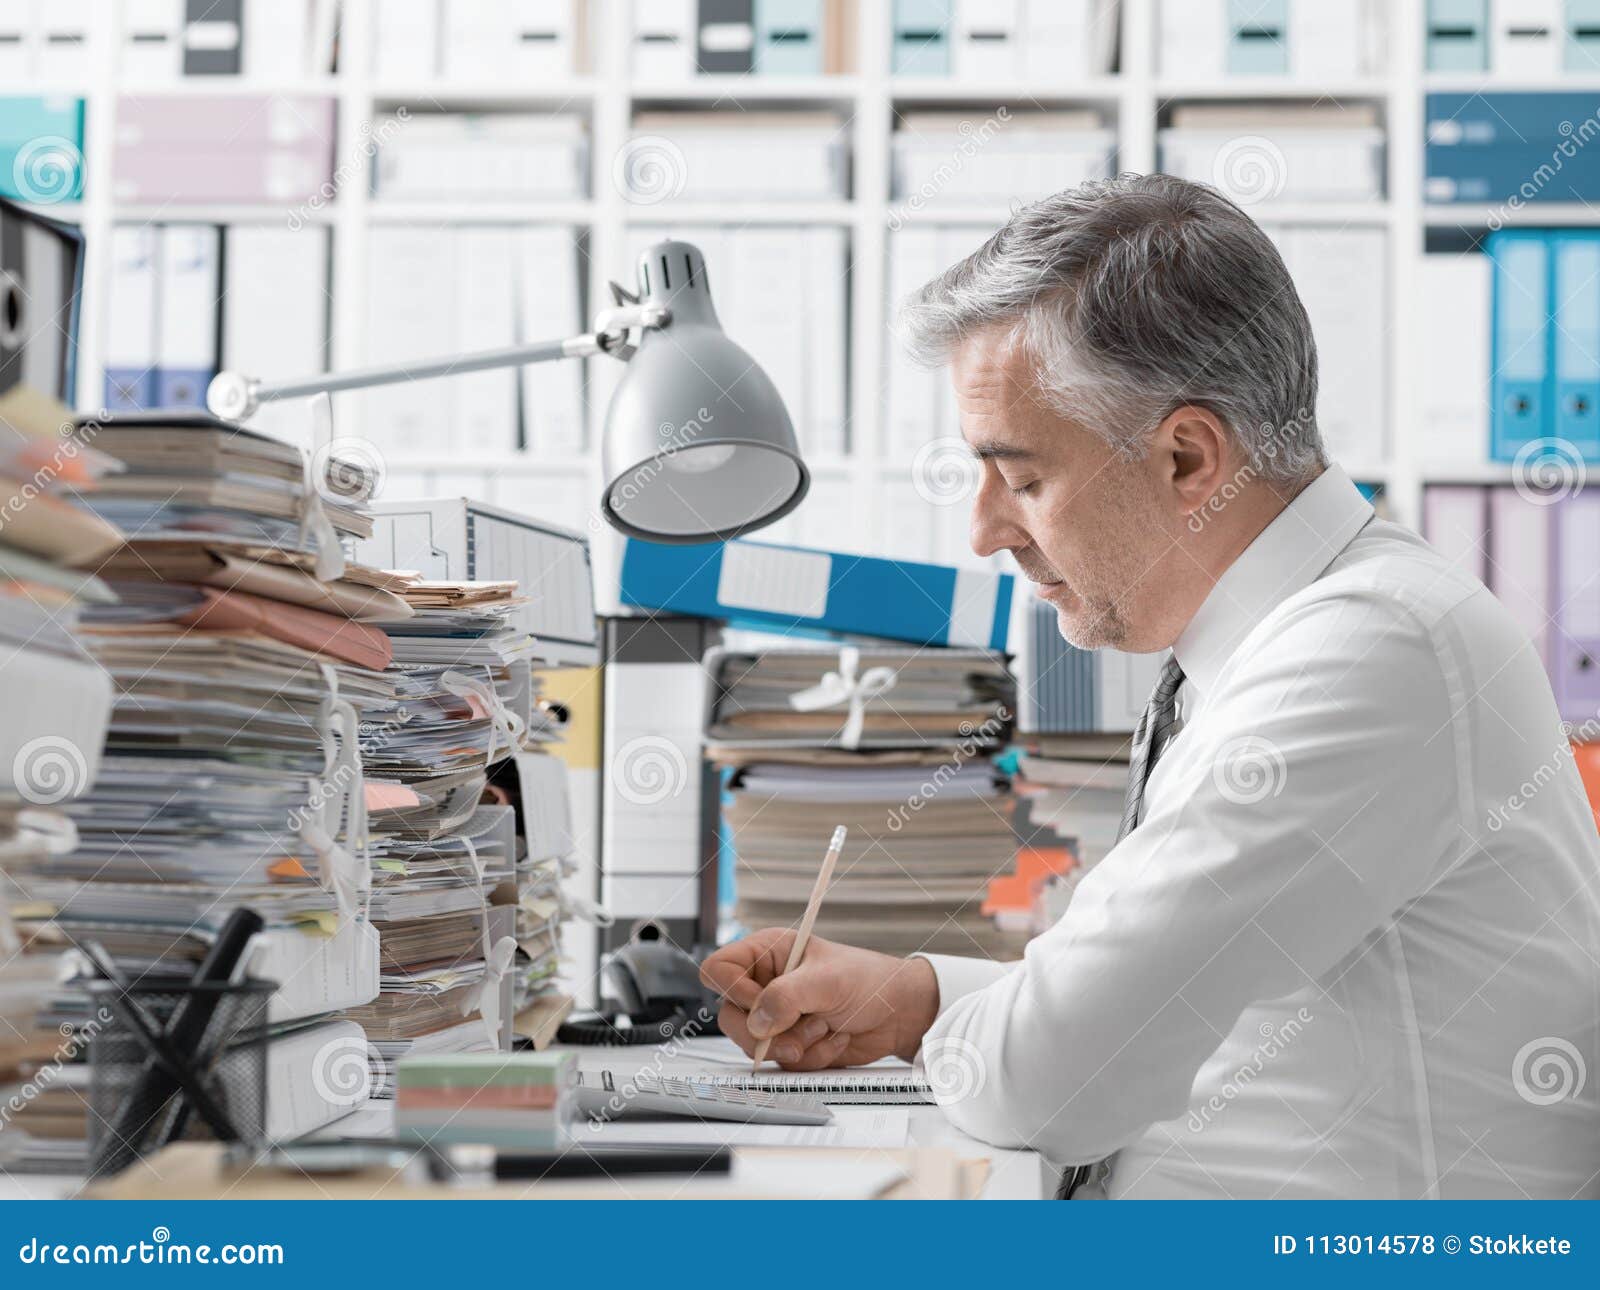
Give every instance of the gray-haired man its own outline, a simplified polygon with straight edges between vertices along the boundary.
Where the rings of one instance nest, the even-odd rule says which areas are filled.
[[[962,1098],[945,1108],[958,1126],[993,1143],[1033,1146],[1064,1167],[1077,1193],[1119,1196],[1590,1196],[1600,1188],[1600,1014],[1600,843],[1537,652],[1487,591],[1401,527],[1381,521],[1319,442],[1315,345],[1305,312],[1272,241],[1240,210],[1212,190],[1162,175],[1089,184],[1023,209],[982,248],[915,294],[904,316],[914,347],[951,368],[965,437],[983,466],[971,534],[977,552],[1010,551],[1076,645],[1171,653],[1134,745],[1123,839],[1082,881],[1066,914],[1014,963],[931,956],[904,960],[814,940],[801,969],[776,979],[793,933],[772,928],[718,952],[704,976],[726,995],[722,1027],[746,1047],[772,1036],[774,1056],[797,1070],[863,1062],[892,1053],[960,1066]]]

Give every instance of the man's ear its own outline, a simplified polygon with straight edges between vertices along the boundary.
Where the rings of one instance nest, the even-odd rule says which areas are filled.
[[[1152,436],[1150,458],[1157,475],[1157,483],[1170,493],[1177,510],[1186,515],[1197,511],[1220,489],[1232,471],[1231,463],[1236,451],[1233,436],[1224,423],[1211,411],[1201,406],[1185,404],[1172,411],[1159,425]]]

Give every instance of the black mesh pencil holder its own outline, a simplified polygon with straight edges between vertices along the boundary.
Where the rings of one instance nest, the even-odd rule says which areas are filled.
[[[268,1002],[277,988],[276,982],[196,983],[185,977],[145,976],[125,986],[107,980],[89,983],[97,1028],[89,1047],[90,1079],[89,1177],[108,1177],[168,1143],[187,1137],[261,1145],[266,1139]]]

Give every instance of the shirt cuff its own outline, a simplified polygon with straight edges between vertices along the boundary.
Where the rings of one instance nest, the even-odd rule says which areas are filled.
[[[1015,963],[1001,963],[988,960],[954,956],[918,953],[911,956],[925,959],[934,971],[939,991],[938,1017],[942,1017],[949,1008],[961,998],[985,988],[1019,965]]]

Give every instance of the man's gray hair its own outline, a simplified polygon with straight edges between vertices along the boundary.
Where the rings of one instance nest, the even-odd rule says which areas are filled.
[[[1238,438],[1258,475],[1275,482],[1301,483],[1327,462],[1316,423],[1317,363],[1311,324],[1279,252],[1264,231],[1235,204],[1210,187],[1165,175],[1127,175],[1087,183],[1021,208],[980,249],[918,290],[903,304],[899,329],[916,359],[935,366],[975,330],[1008,326],[1027,349],[1046,406],[1090,429],[1133,457],[1143,456],[1149,434],[1171,410],[1184,404],[1203,406],[1219,417]]]

